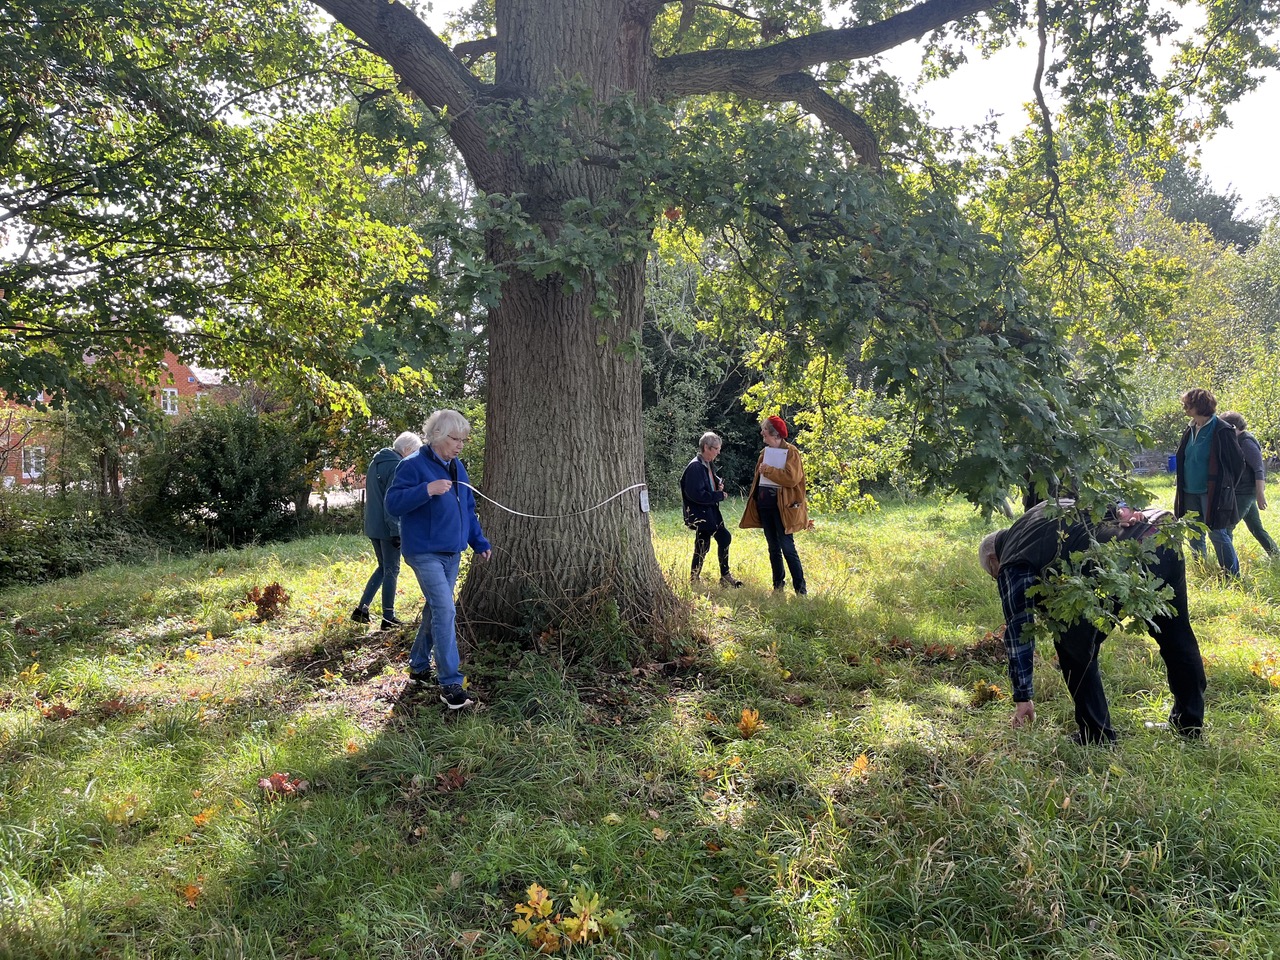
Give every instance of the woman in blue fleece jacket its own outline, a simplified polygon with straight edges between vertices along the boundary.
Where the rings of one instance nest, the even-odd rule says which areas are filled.
[[[466,469],[458,457],[471,430],[468,421],[455,410],[438,410],[430,416],[424,430],[424,446],[400,461],[385,497],[386,511],[400,521],[401,552],[405,563],[414,571],[426,601],[422,621],[410,654],[410,682],[428,684],[433,649],[442,702],[453,711],[475,703],[464,689],[455,629],[454,592],[462,551],[469,545],[481,559],[488,560],[492,549],[481,529]]]

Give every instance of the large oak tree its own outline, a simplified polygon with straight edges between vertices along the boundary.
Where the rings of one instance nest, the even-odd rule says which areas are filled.
[[[1209,42],[1188,41],[1163,80],[1151,68],[1148,45],[1174,31],[1172,16],[1141,3],[954,1],[853,3],[841,28],[823,26],[823,3],[782,0],[720,4],[686,0],[497,0],[474,13],[493,32],[450,47],[409,6],[385,0],[315,0],[396,71],[403,87],[438,114],[482,196],[488,268],[501,286],[490,311],[485,492],[524,512],[564,518],[534,521],[491,510],[487,519],[496,562],[471,570],[463,600],[473,619],[511,625],[540,617],[537,605],[607,594],[628,622],[652,617],[667,598],[638,499],[631,494],[590,513],[580,512],[641,479],[643,465],[638,337],[643,313],[645,262],[654,217],[686,218],[704,233],[723,231],[757,294],[744,307],[774,321],[780,366],[793,365],[807,349],[860,350],[875,363],[884,389],[907,397],[915,413],[916,463],[985,498],[1031,463],[1031,448],[1049,449],[1058,460],[1096,456],[1106,445],[1071,416],[1108,392],[1105,375],[1072,368],[1049,318],[1021,295],[1016,256],[994,238],[976,233],[943,195],[920,188],[889,151],[921,143],[893,143],[906,113],[892,78],[850,67],[914,39],[932,37],[937,68],[944,71],[963,42],[1000,46],[1029,24],[1040,34],[1040,67],[1034,81],[1044,193],[1027,199],[1028,214],[1049,220],[1060,242],[1068,215],[1059,189],[1048,86],[1055,85],[1065,109],[1136,136],[1175,129],[1178,108],[1199,90],[1211,112],[1255,81],[1251,69],[1274,62],[1266,40],[1276,14],[1273,4],[1207,3]]]

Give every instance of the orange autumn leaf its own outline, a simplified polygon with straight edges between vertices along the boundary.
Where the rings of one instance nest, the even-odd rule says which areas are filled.
[[[103,701],[99,706],[99,712],[105,716],[109,717],[142,712],[143,706],[118,698],[112,698]]]
[[[306,791],[309,786],[308,781],[291,777],[288,773],[279,772],[259,780],[258,785],[263,792],[267,800],[274,800],[295,795]]]
[[[851,767],[851,773],[856,776],[865,776],[869,773],[871,765],[868,755],[863,752],[853,763]]]
[[[63,720],[76,715],[76,710],[61,703],[46,704],[41,701],[37,700],[38,707],[42,715],[47,719],[57,721]]]
[[[527,903],[520,903],[516,905],[515,912],[520,916],[528,920],[548,918],[554,911],[554,902],[550,896],[548,891],[537,883],[532,883],[526,891]]]
[[[218,809],[216,805],[205,808],[201,813],[192,816],[194,824],[198,827],[203,827],[209,822],[216,813]]]
[[[766,728],[766,724],[760,720],[758,711],[745,707],[742,711],[741,717],[736,726],[744,739],[749,739]]]
[[[182,896],[186,902],[186,906],[190,908],[196,908],[197,901],[203,892],[203,888],[202,883],[203,877],[199,877],[195,883],[190,883],[183,887],[181,891]]]

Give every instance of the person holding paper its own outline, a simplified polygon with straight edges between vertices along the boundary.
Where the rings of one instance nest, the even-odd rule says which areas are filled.
[[[803,568],[794,543],[793,533],[809,528],[804,469],[800,451],[787,441],[788,426],[780,416],[770,416],[761,423],[761,434],[765,447],[758,461],[747,505],[740,523],[742,529],[760,528],[764,531],[769,552],[774,591],[783,590],[786,580],[786,570],[790,571],[793,587],[798,595],[806,595],[807,589]]]

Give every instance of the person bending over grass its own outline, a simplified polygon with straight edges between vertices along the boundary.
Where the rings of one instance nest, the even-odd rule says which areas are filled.
[[[1072,510],[1074,500],[1044,501],[1028,511],[1010,527],[987,536],[979,547],[979,563],[997,582],[1006,622],[1005,643],[1015,708],[1010,724],[1016,728],[1035,720],[1033,676],[1034,640],[1027,631],[1035,616],[1035,603],[1026,595],[1056,562],[1088,547],[1092,540],[1145,539],[1155,534],[1158,522],[1170,514],[1162,510],[1137,511],[1121,504],[1110,513],[1112,522],[1093,527],[1083,515]],[[1159,544],[1150,555],[1147,570],[1174,591],[1169,613],[1149,620],[1148,629],[1164,660],[1173,701],[1168,726],[1186,737],[1198,737],[1202,729],[1206,680],[1198,643],[1189,619],[1184,561],[1179,550]],[[1072,739],[1083,744],[1112,742],[1116,739],[1098,665],[1098,654],[1106,633],[1082,618],[1053,638],[1063,676],[1074,704],[1077,732]]]

